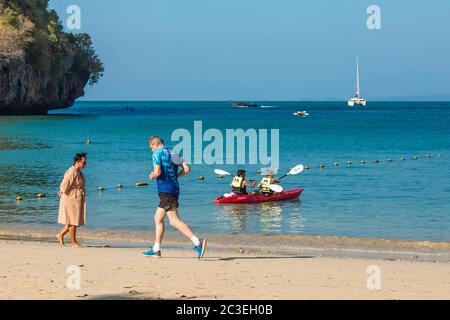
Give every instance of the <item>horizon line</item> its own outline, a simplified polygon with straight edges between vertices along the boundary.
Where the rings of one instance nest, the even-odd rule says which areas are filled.
[[[223,100],[199,100],[185,99],[163,100],[147,100],[129,99],[131,100],[123,99],[82,99],[75,102],[232,102],[241,101],[264,102],[347,102],[349,99],[325,99],[321,100],[317,99],[310,99],[288,100],[253,100],[249,99]],[[433,99],[429,100],[423,99],[404,99],[392,98],[390,99],[378,99],[368,100],[368,102],[450,102],[450,98],[443,100]]]

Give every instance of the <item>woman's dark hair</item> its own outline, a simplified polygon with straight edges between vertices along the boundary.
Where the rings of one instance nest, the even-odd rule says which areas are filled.
[[[82,160],[82,158],[86,158],[87,157],[87,153],[77,153],[74,157],[74,164],[77,163],[77,162]]]
[[[237,176],[241,176],[245,175],[246,171],[244,170],[238,170],[237,175]]]

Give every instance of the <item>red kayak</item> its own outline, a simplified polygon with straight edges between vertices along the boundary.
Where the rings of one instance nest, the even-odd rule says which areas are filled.
[[[284,192],[271,195],[238,195],[227,197],[222,196],[213,201],[215,204],[240,203],[256,203],[267,202],[282,201],[291,200],[299,198],[304,189],[297,189],[293,190],[285,191]]]

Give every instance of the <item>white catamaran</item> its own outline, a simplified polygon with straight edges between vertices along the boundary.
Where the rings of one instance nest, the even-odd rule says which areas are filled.
[[[356,91],[354,97],[349,100],[348,101],[348,106],[350,107],[354,107],[355,105],[366,106],[367,101],[360,96],[360,86],[359,67],[359,61],[357,57],[357,78]]]

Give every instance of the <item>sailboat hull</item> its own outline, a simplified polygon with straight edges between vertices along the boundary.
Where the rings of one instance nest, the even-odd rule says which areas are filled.
[[[351,107],[355,107],[353,106],[357,105],[365,107],[367,102],[365,99],[352,99],[348,101],[348,106]]]

